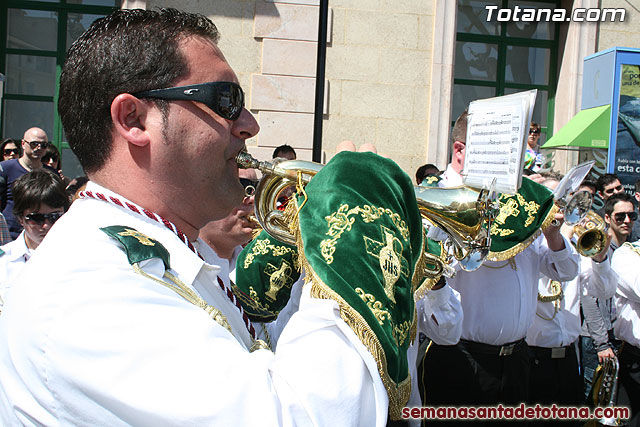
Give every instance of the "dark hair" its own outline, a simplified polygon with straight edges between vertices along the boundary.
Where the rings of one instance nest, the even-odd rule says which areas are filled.
[[[640,192],[640,179],[635,182],[635,191],[636,193]]]
[[[435,165],[431,164],[426,164],[419,167],[416,172],[415,177],[416,175],[416,182],[419,186],[425,178],[430,175],[435,175],[440,173],[440,171]]]
[[[280,146],[277,146],[273,153],[272,158],[280,157],[284,154],[288,153],[292,153],[297,158],[295,150],[289,145],[285,144]]]
[[[596,184],[597,191],[601,193],[604,192],[604,187],[619,179],[616,174],[611,174],[607,173],[600,176],[597,181]]]
[[[579,187],[588,187],[593,190],[594,194],[597,190],[596,182],[591,179],[587,178],[586,177],[581,183]]]
[[[88,30],[74,42],[68,52],[60,79],[58,108],[69,144],[85,171],[92,172],[102,167],[110,155],[112,140],[111,104],[117,95],[172,86],[179,78],[185,76],[189,70],[185,59],[179,47],[180,42],[190,36],[199,36],[214,43],[218,42],[218,32],[216,27],[205,15],[188,13],[172,9],[160,9],[156,11],[135,9],[127,10],[120,9],[107,16],[94,21]],[[163,113],[167,114],[167,101],[154,100]]]
[[[540,174],[544,179],[543,183],[549,180],[556,181],[561,181],[564,177],[564,175],[556,171],[547,171],[545,172],[541,172]]]
[[[614,209],[616,203],[621,202],[628,202],[633,204],[635,210],[634,198],[625,192],[621,192],[611,196],[606,201],[604,207],[605,214],[611,216]]]
[[[466,108],[460,115],[456,120],[451,133],[452,144],[457,141],[461,142],[466,143],[467,124],[468,118],[468,108]]]
[[[530,124],[530,128],[532,128],[538,130],[541,128],[539,124],[535,122],[531,122]]]
[[[67,193],[69,197],[74,197],[79,189],[83,188],[87,183],[89,180],[87,176],[81,176],[73,179],[66,188]]]
[[[58,165],[56,169],[61,171],[62,167],[62,160],[59,152],[57,148],[52,144],[48,144],[41,159],[42,163],[45,164],[51,159],[54,159],[58,161]]]
[[[5,138],[0,144],[0,152],[3,156],[5,146],[9,144],[10,143],[14,143],[16,146],[19,152],[19,156],[23,155],[22,154],[21,142],[18,140],[11,138]]]
[[[43,204],[56,208],[62,207],[66,211],[70,204],[64,185],[59,177],[55,172],[42,168],[30,172],[20,177],[13,183],[12,190],[14,201],[13,212],[14,216],[19,217],[28,210],[37,209]]]

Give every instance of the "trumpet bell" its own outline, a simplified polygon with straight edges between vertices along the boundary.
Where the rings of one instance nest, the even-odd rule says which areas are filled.
[[[490,238],[487,224],[489,203],[487,191],[463,186],[451,188],[427,187],[414,187],[419,209],[422,217],[446,232],[451,239],[453,254],[465,271],[473,271],[481,266],[489,252],[490,246]]]
[[[577,236],[576,249],[582,256],[591,257],[596,255],[604,250],[607,240],[606,229],[606,225],[603,219],[597,214],[591,210],[586,214],[584,219],[574,226],[574,234]]]

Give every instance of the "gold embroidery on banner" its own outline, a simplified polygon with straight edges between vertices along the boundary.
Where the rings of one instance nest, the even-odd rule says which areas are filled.
[[[355,288],[355,291],[366,304],[374,315],[380,325],[382,326],[384,325],[384,321],[388,319],[391,320],[390,313],[386,310],[382,308],[383,306],[381,302],[376,300],[375,296],[371,294],[367,294],[362,288]]]
[[[388,395],[389,401],[389,415],[392,420],[397,420],[401,419],[402,413],[402,408],[407,404],[411,391],[411,378],[410,371],[405,379],[397,383],[391,379],[388,372],[387,361],[384,349],[376,335],[371,329],[360,313],[354,309],[338,294],[330,288],[317,276],[310,267],[306,270],[308,275],[306,276],[305,281],[313,283],[310,292],[311,297],[322,299],[331,299],[338,302],[341,317],[354,332],[359,339],[368,349],[376,361],[379,373]]]
[[[539,229],[532,233],[532,235],[510,248],[498,252],[490,251],[486,259],[492,261],[503,261],[513,257],[525,250],[533,241],[537,239],[544,229],[550,225],[559,209],[556,205],[553,205],[542,222],[542,224]]]
[[[403,345],[412,326],[413,322],[406,321],[401,324],[393,326],[392,333],[394,339],[399,346]]]
[[[409,274],[409,266],[407,261],[402,254],[403,246],[400,240],[394,236],[391,230],[381,225],[381,232],[384,243],[377,241],[366,236],[363,237],[367,254],[379,259],[380,266],[384,280],[384,288],[386,296],[395,304],[394,287],[401,274],[408,278]]]
[[[340,316],[353,331],[361,342],[365,345],[376,361],[379,373],[388,395],[389,403],[389,417],[393,420],[400,420],[402,416],[402,408],[406,406],[411,392],[411,376],[409,372],[406,378],[396,383],[389,375],[385,352],[378,338],[361,314],[351,307],[343,298],[324,283],[316,273],[306,259],[301,235],[298,228],[294,228],[296,239],[296,245],[298,249],[298,266],[306,271],[305,284],[311,283],[310,296],[314,298],[325,299],[331,299],[337,302],[340,309]],[[425,246],[421,246],[421,255],[415,265],[412,280],[412,289],[416,289],[422,278],[422,254]],[[414,307],[413,324],[410,330],[413,340],[417,333],[417,315]],[[292,206],[297,207],[297,201],[294,197]]]
[[[422,181],[425,182],[428,184],[433,184],[434,182],[438,182],[440,178],[437,176],[428,176]]]
[[[349,209],[349,205],[343,203],[338,210],[330,215],[325,217],[329,228],[326,234],[332,238],[325,239],[320,243],[321,253],[327,264],[332,264],[334,260],[333,255],[336,249],[335,246],[345,231],[350,231],[355,219],[350,217],[359,214],[365,223],[370,223],[378,220],[381,216],[386,214],[396,226],[405,240],[409,239],[409,231],[405,221],[401,219],[400,215],[387,208],[377,207],[369,205],[359,206]]]
[[[253,262],[257,255],[266,255],[271,252],[273,256],[278,257],[291,253],[294,258],[294,263],[297,255],[295,251],[292,248],[270,244],[268,239],[260,239],[255,241],[250,253],[246,257],[244,263],[244,269],[248,268]]]
[[[528,216],[523,226],[527,227],[532,224],[535,219],[535,216],[538,212],[540,205],[534,201],[527,202],[521,194],[516,193],[516,197],[521,206],[524,208]]]
[[[269,278],[269,290],[265,292],[265,296],[271,301],[275,301],[277,297],[277,293],[284,287],[287,287],[294,282],[291,276],[292,268],[290,264],[284,260],[282,260],[281,266],[277,267],[270,263],[267,263],[264,272]]]
[[[126,237],[134,237],[140,243],[143,245],[148,246],[155,246],[155,242],[147,236],[135,230],[127,228],[125,231],[118,233],[118,235]]]
[[[259,300],[258,294],[257,293],[252,286],[249,286],[249,296],[251,297],[253,305],[259,309],[264,311],[271,312],[273,312],[272,311],[267,303],[267,305],[262,304]]]

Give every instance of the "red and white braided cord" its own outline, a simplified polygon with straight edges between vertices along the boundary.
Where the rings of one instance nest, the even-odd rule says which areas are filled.
[[[129,209],[131,211],[140,215],[143,215],[163,225],[170,230],[193,252],[201,259],[204,260],[195,247],[188,239],[186,235],[182,232],[171,222],[161,216],[127,201],[123,201],[113,196],[108,197],[98,192],[87,191],[83,191],[79,193],[78,197],[82,199],[90,198],[114,204],[120,207]],[[254,340],[256,339],[256,332],[249,318],[246,314],[240,303],[230,288],[226,286],[222,279],[218,275],[217,280],[223,292],[227,297],[237,308],[240,312],[243,320],[247,329]]]

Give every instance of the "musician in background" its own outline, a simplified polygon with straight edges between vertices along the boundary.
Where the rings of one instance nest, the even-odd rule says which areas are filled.
[[[580,373],[576,351],[577,340],[581,331],[580,306],[580,295],[584,293],[602,298],[610,298],[615,292],[618,277],[611,270],[608,255],[609,245],[606,241],[602,251],[590,258],[581,255],[580,272],[575,279],[565,282],[554,281],[543,275],[539,278],[536,314],[527,334],[526,340],[531,353],[530,402],[548,405],[553,403],[565,405],[578,405],[583,399],[583,382]],[[542,184],[553,191],[559,183],[559,178],[551,177],[544,180]],[[577,191],[585,190],[582,185]]]
[[[640,269],[638,265],[640,261],[640,240],[632,243],[624,243],[612,256],[612,267],[619,277],[619,282],[616,295],[616,306],[618,317],[614,326],[615,334],[623,343],[618,355],[619,363],[619,386],[617,406],[631,407],[631,418],[626,425],[631,426],[640,426]]]
[[[525,338],[536,309],[539,273],[543,273],[552,280],[563,281],[571,280],[577,275],[579,257],[569,242],[561,235],[559,226],[551,225],[543,230],[543,235],[533,239],[528,246],[516,255],[503,261],[487,261],[475,272],[458,271],[455,277],[447,281],[451,287],[460,293],[463,312],[462,338],[456,346],[444,346],[433,344],[427,352],[424,362],[424,379],[427,392],[425,403],[429,405],[487,405],[500,403],[515,404],[527,401],[529,388],[529,356]],[[441,186],[449,187],[463,184],[460,174],[464,167],[467,115],[466,109],[457,120],[452,131],[452,159],[442,176]],[[563,214],[556,214],[556,218],[562,223]]]
[[[581,335],[581,359],[585,392],[585,399],[590,405],[589,397],[593,381],[593,376],[598,365],[608,358],[615,357],[615,351],[619,347],[619,342],[614,335],[613,326],[617,316],[614,302],[612,298],[599,298],[589,295],[584,295],[580,298],[583,317],[583,325]],[[611,252],[615,251],[628,240],[632,224],[638,217],[631,197],[622,191],[607,197],[604,208],[604,221],[609,227],[608,233],[609,235]],[[604,194],[615,192],[617,179],[604,184]],[[599,187],[602,188],[603,183],[599,180]]]

